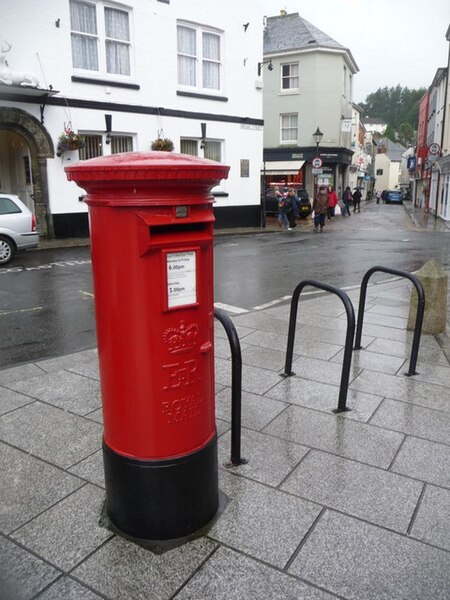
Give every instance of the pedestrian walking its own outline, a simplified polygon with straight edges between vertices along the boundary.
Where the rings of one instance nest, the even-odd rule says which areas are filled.
[[[335,208],[338,204],[339,199],[337,194],[333,186],[329,184],[328,189],[328,204],[327,219],[330,220],[335,216]]]
[[[277,185],[275,188],[275,197],[277,198],[278,214],[278,220],[279,224],[282,229],[290,229],[289,221],[286,208],[286,194],[283,194],[279,189]]]
[[[355,189],[352,196],[354,204],[354,208],[353,212],[356,213],[356,212],[360,213],[360,206],[362,195],[359,189],[360,188],[355,188]]]
[[[328,196],[327,189],[325,185],[320,185],[318,193],[314,199],[313,205],[314,217],[314,232],[322,232],[325,224],[325,219],[327,214],[328,206]]]
[[[376,204],[379,204],[381,197],[381,192],[382,191],[378,190],[376,192]]]
[[[345,217],[348,213],[348,216],[352,216],[351,215],[349,207],[349,203],[353,200],[353,197],[350,186],[347,186],[344,191],[342,196],[342,200],[344,205],[342,212],[342,216]]]
[[[300,202],[298,197],[293,188],[290,188],[287,195],[286,200],[286,211],[289,224],[289,228],[295,228],[297,224],[296,219],[299,215],[299,208]]]

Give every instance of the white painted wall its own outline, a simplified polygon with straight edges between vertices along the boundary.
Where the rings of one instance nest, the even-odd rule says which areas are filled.
[[[112,114],[112,133],[133,135],[135,142],[135,150],[148,151],[159,130],[163,127],[165,137],[171,137],[178,152],[182,136],[201,138],[200,122],[207,122],[207,138],[223,141],[223,162],[231,166],[229,179],[220,187],[230,195],[216,203],[221,206],[259,205],[260,166],[262,161],[262,127],[214,121],[208,115],[223,115],[262,119],[262,94],[255,86],[258,62],[262,55],[262,9],[260,0],[214,2],[213,11],[210,0],[173,0],[168,4],[154,0],[129,0],[127,5],[132,7],[131,34],[133,44],[132,77],[77,72],[72,68],[69,0],[46,0],[40,4],[33,0],[17,0],[2,5],[1,35],[13,46],[7,57],[11,68],[33,72],[39,77],[41,87],[53,86],[66,101],[66,107],[47,106],[45,110],[45,125],[55,145],[65,123],[71,121],[73,128],[82,132],[105,133],[105,113]],[[177,18],[224,31],[222,67],[223,87],[220,93],[227,101],[177,96]],[[67,182],[63,167],[78,159],[77,151],[48,160],[49,193],[52,213],[82,212],[87,209],[78,199],[82,191],[73,183]],[[128,113],[124,110],[71,108],[72,98],[204,113],[197,119],[178,118]],[[138,84],[140,90],[73,82],[73,74]],[[40,119],[39,104],[1,100],[0,105],[17,107]],[[240,159],[248,159],[250,163],[250,178],[240,178]],[[246,33],[243,24],[249,22]],[[105,145],[105,153],[111,150]]]

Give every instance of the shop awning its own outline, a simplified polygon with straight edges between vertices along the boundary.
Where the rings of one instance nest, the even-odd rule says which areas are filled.
[[[265,161],[265,174],[268,175],[292,175],[297,174],[302,167],[306,161],[301,161],[296,160],[292,161]],[[262,170],[264,173],[264,164]]]

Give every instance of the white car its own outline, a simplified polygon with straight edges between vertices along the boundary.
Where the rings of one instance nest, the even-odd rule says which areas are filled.
[[[16,251],[24,249],[36,247],[39,242],[39,234],[37,230],[37,224],[36,217],[20,199],[17,195],[0,193],[0,266],[8,263],[13,257]]]

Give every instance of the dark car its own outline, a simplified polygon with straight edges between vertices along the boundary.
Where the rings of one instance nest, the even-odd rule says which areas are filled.
[[[382,193],[382,199],[385,204],[403,204],[403,195],[401,191],[399,190],[384,190]]]
[[[310,214],[311,210],[311,204],[309,198],[308,192],[304,189],[300,188],[294,188],[299,199],[300,200],[299,215],[300,218],[306,218]],[[272,187],[266,191],[265,206],[265,214],[272,214],[276,215],[278,212],[278,201],[275,195],[275,191]],[[284,194],[284,188],[279,190]]]

